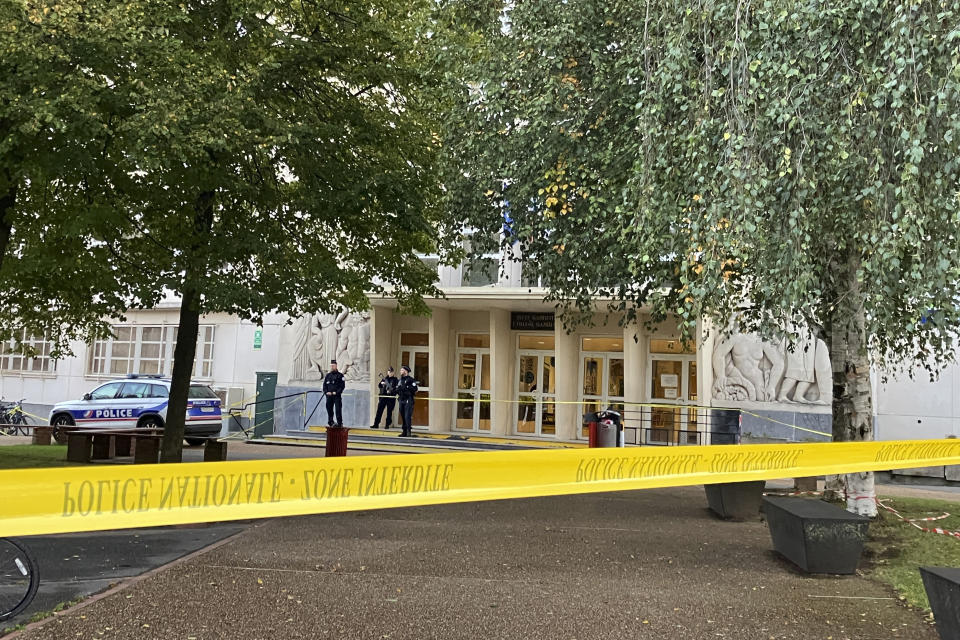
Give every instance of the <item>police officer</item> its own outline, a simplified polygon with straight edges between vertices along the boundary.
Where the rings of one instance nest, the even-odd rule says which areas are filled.
[[[342,410],[342,394],[345,388],[345,382],[343,374],[338,371],[336,360],[332,360],[330,366],[330,370],[325,376],[322,389],[326,398],[326,409],[328,417],[328,425],[331,426],[343,427]],[[334,409],[336,414],[336,424],[334,421]]]
[[[374,424],[370,427],[378,430],[382,414],[386,409],[386,418],[385,429],[389,429],[392,424],[392,413],[394,409],[397,395],[398,380],[394,374],[394,367],[388,367],[386,376],[382,377],[378,385],[379,393],[379,399]]]
[[[401,437],[412,437],[412,419],[415,397],[418,390],[418,383],[410,374],[410,368],[406,365],[401,365],[401,376],[398,383],[397,390],[399,398],[399,409],[402,432]]]

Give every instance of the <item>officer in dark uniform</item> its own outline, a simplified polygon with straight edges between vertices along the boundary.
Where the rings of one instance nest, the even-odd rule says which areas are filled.
[[[331,360],[330,370],[325,376],[322,389],[326,398],[326,409],[328,417],[328,425],[331,426],[343,427],[342,410],[342,394],[345,388],[345,382],[343,374],[338,371],[336,360]],[[334,410],[336,414],[336,424],[334,421]]]
[[[402,432],[401,437],[412,437],[412,419],[415,397],[418,390],[418,383],[410,374],[410,367],[404,364],[401,368],[401,376],[397,387],[397,391],[399,399],[399,408]]]
[[[392,426],[392,413],[395,407],[397,392],[398,380],[394,374],[394,367],[388,367],[386,376],[382,377],[378,385],[379,393],[379,400],[374,423],[370,428],[378,429],[384,409],[386,411],[386,419],[385,428],[388,429]]]

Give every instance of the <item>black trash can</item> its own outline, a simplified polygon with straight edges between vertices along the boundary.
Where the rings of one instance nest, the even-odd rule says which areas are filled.
[[[597,413],[597,429],[596,446],[604,448],[611,447],[619,447],[623,445],[622,433],[621,414],[615,410],[609,409]]]
[[[710,444],[739,444],[741,428],[740,421],[740,411],[735,409],[719,409],[711,412],[710,421]]]

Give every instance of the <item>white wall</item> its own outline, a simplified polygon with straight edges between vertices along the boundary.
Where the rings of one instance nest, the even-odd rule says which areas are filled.
[[[928,372],[920,368],[914,370],[914,380],[910,379],[905,372],[882,383],[879,375],[874,374],[874,398],[876,418],[876,439],[881,440],[908,439],[939,439],[951,436],[960,437],[960,366],[953,364],[942,371],[936,381],[930,381]]]
[[[264,318],[262,349],[254,350],[254,333],[258,326],[226,314],[211,314],[201,318],[201,325],[215,325],[212,378],[204,381],[214,387],[244,387],[244,397],[254,396],[257,371],[277,371],[280,362],[281,340],[281,328],[286,320],[285,316],[273,314]],[[23,399],[32,407],[53,405],[58,402],[78,398],[111,376],[92,375],[88,373],[89,347],[81,342],[72,343],[73,355],[57,361],[55,373],[0,372],[0,396],[9,401]],[[175,305],[165,304],[161,308],[150,310],[137,310],[128,312],[125,324],[148,325],[177,325],[179,310]]]

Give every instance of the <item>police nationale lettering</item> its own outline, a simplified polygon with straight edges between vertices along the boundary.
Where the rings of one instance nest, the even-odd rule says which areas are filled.
[[[449,491],[454,465],[450,463],[437,464],[404,464],[388,466],[365,466],[360,468],[324,466],[305,470],[300,474],[290,474],[280,471],[221,474],[216,473],[153,478],[67,482],[63,484],[62,516],[67,517],[143,512],[151,509],[163,511],[244,505],[264,505],[289,500],[321,500]]]
[[[688,475],[694,473],[737,473],[755,471],[787,469],[794,468],[804,452],[802,447],[796,446],[790,450],[753,452],[731,450],[727,452],[668,455],[628,456],[596,459],[588,458],[581,460],[576,471],[576,483]]]

